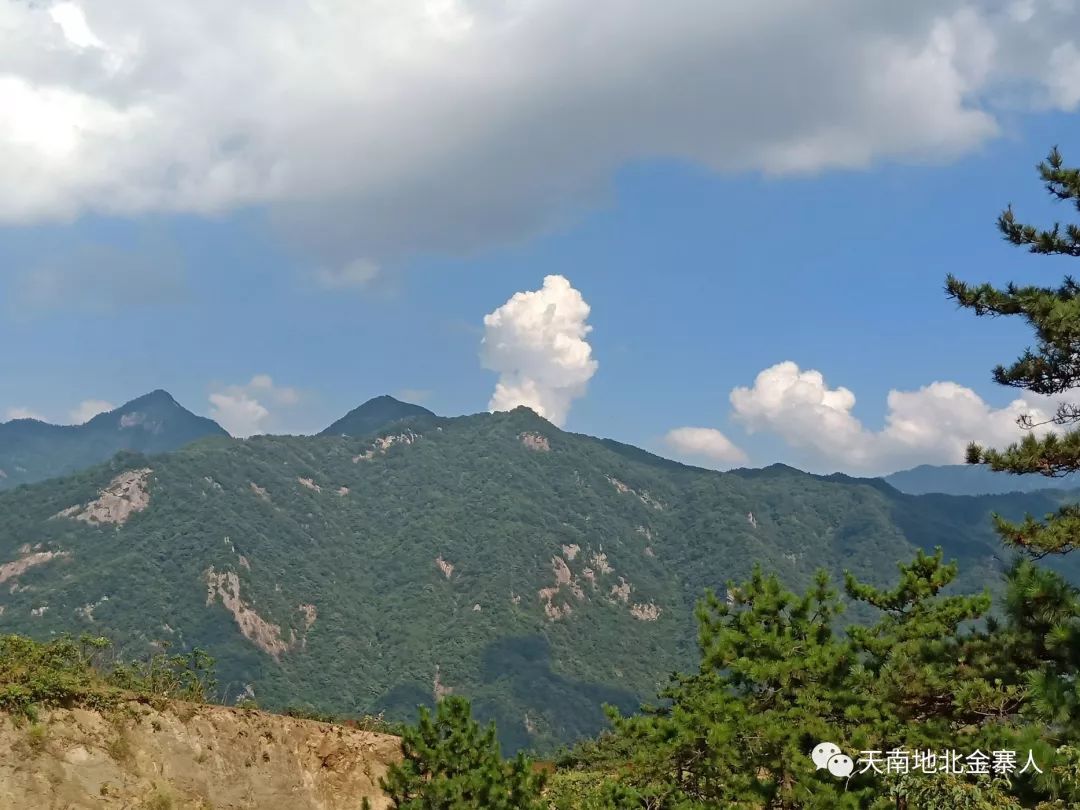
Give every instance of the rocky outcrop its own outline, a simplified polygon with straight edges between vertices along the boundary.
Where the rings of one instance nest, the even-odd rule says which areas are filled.
[[[147,487],[147,480],[152,471],[148,468],[126,471],[114,478],[106,489],[101,492],[98,498],[84,505],[78,505],[67,508],[53,517],[60,518],[70,518],[96,525],[105,524],[122,525],[128,521],[132,514],[143,511],[149,506],[150,496]]]
[[[550,452],[550,443],[548,438],[540,434],[532,432],[526,432],[519,435],[520,440],[525,447],[536,452]]]
[[[366,797],[374,810],[384,810],[391,805],[377,785],[390,764],[399,758],[399,741],[395,737],[312,721],[217,706],[172,705],[157,709],[134,702],[105,714],[79,708],[43,712],[38,723],[15,725],[11,717],[0,713],[0,810],[97,810],[101,808],[172,808],[176,810],[356,810]]]
[[[421,435],[410,430],[400,434],[390,435],[376,439],[371,448],[352,458],[353,463],[372,460],[378,455],[385,455],[390,448],[396,445],[411,445],[421,438]]]
[[[242,635],[264,652],[276,660],[280,659],[281,655],[298,647],[306,647],[306,633],[317,620],[317,611],[314,605],[300,603],[297,609],[303,616],[304,627],[300,637],[290,628],[286,642],[281,626],[266,619],[253,609],[240,595],[240,580],[237,573],[230,571],[218,573],[212,566],[204,574],[207,590],[206,606],[211,606],[218,600],[232,615]]]
[[[7,563],[0,564],[0,583],[16,578],[32,567],[46,563],[58,558],[65,559],[71,556],[69,552],[57,551],[41,551],[32,553],[26,553],[18,559]]]

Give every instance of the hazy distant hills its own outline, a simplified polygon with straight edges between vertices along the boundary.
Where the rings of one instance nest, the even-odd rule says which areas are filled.
[[[553,746],[601,727],[603,702],[630,708],[654,695],[671,671],[695,665],[694,603],[708,587],[723,593],[727,580],[744,578],[756,562],[794,587],[807,586],[819,565],[884,584],[915,548],[941,546],[961,564],[960,588],[975,590],[996,582],[1009,557],[990,528],[990,512],[1043,514],[1060,506],[1061,492],[976,497],[903,495],[880,480],[816,477],[783,466],[726,474],[679,465],[629,446],[564,432],[527,410],[444,419],[382,399],[359,410],[374,425],[376,408],[392,422],[367,435],[202,440],[154,458],[127,452],[100,466],[0,495],[0,629],[40,636],[85,631],[112,637],[132,656],[166,640],[176,650],[202,645],[218,659],[219,682],[230,700],[250,692],[267,707],[306,703],[323,710],[412,717],[416,705],[452,691],[472,698],[480,716],[497,719],[506,749]],[[1066,573],[1078,578],[1079,557]]]
[[[22,419],[0,424],[0,490],[76,471],[106,461],[122,450],[153,454],[176,449],[206,436],[228,436],[226,432],[212,420],[197,416],[180,406],[167,392],[159,390],[133,400],[110,412],[99,414],[85,424],[77,426],[58,426],[30,419]]]
[[[1016,475],[1000,472],[994,472],[985,467],[973,465],[946,465],[942,466],[922,465],[911,469],[898,472],[884,477],[885,481],[902,492],[909,494],[937,493],[959,495],[1002,494],[1012,492],[1031,492],[1050,489],[1080,489],[1080,476],[1074,475],[1061,478],[1053,478],[1037,475]]]

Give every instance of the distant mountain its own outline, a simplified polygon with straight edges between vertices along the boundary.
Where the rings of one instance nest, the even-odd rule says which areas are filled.
[[[1052,489],[1080,489],[1080,475],[1073,475],[1061,478],[1053,478],[1037,475],[1017,475],[1001,472],[995,472],[978,465],[923,465],[885,476],[884,480],[901,492],[916,495],[934,493],[957,495],[978,495],[1001,494],[1013,492],[1033,492]]]
[[[0,490],[77,471],[107,460],[122,450],[151,454],[174,450],[206,436],[229,436],[216,422],[189,412],[181,406],[165,391],[157,390],[134,400],[110,412],[99,414],[85,424],[76,426],[58,426],[31,419],[22,419],[0,424]]]
[[[329,426],[318,435],[325,436],[364,436],[374,433],[394,424],[412,420],[432,420],[438,418],[432,411],[417,405],[400,401],[389,395],[384,395],[369,400]]]
[[[419,416],[366,436],[273,436],[202,442],[152,458],[127,454],[75,475],[0,494],[0,605],[4,630],[40,637],[85,632],[112,637],[131,657],[169,640],[175,652],[203,646],[216,658],[218,680],[230,700],[251,693],[266,708],[306,703],[325,712],[384,713],[391,719],[413,719],[416,706],[451,692],[469,697],[481,719],[496,719],[505,750],[552,747],[602,728],[604,702],[630,710],[653,697],[671,673],[696,667],[695,602],[709,587],[724,595],[727,581],[744,579],[758,562],[793,588],[807,588],[820,565],[880,585],[893,583],[896,562],[937,544],[960,563],[959,590],[995,588],[1010,556],[992,530],[990,515],[1044,514],[1060,506],[1062,492],[972,498],[903,495],[880,480],[816,477],[784,466],[726,474],[677,464],[629,446],[564,432],[523,407],[511,412],[442,419],[424,426]],[[1060,561],[1077,580],[1080,556]]]

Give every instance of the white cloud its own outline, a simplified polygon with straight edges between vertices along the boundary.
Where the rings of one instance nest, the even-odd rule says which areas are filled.
[[[844,387],[829,388],[819,370],[803,370],[788,360],[761,371],[751,387],[735,387],[730,396],[735,418],[751,433],[760,431],[777,435],[792,447],[802,451],[806,463],[819,468],[837,467],[855,472],[881,473],[920,463],[961,463],[966,445],[973,440],[996,448],[1018,440],[1024,434],[1015,421],[1025,413],[1040,421],[1054,414],[1054,405],[1043,398],[1016,399],[1003,408],[993,408],[970,389],[952,382],[934,382],[914,391],[890,391],[882,430],[870,430],[852,414],[856,396]]]
[[[998,131],[990,101],[1001,87],[1032,101],[1074,110],[1080,102],[1062,70],[1074,70],[1080,12],[1074,2],[1023,0],[1008,5],[988,0],[822,0],[818,3],[692,0],[345,0],[154,3],[143,0],[84,0],[78,3],[0,2],[0,106],[11,113],[0,118],[0,221],[17,222],[71,217],[87,211],[128,214],[151,211],[214,212],[267,203],[315,249],[324,249],[343,265],[359,253],[381,260],[397,250],[472,249],[542,228],[602,196],[615,168],[629,161],[659,157],[690,161],[717,171],[805,172],[891,160],[947,159],[973,148]]]
[[[5,421],[29,419],[37,420],[42,422],[46,421],[44,416],[29,408],[25,407],[12,407],[5,410]]]
[[[682,427],[670,431],[665,438],[666,443],[677,452],[691,456],[698,456],[730,466],[747,462],[747,455],[719,430],[701,427]]]
[[[77,48],[93,48],[102,49],[106,47],[89,28],[85,14],[79,5],[73,2],[58,2],[48,8],[49,15],[60,28],[66,40]]]
[[[329,290],[360,289],[370,286],[380,275],[380,268],[378,264],[369,259],[359,258],[333,268],[322,268],[315,272],[314,277],[317,284],[322,287]]]
[[[494,411],[510,410],[521,405],[527,406],[556,425],[564,424],[573,400],[585,394],[587,383],[599,368],[586,338],[592,328],[586,322],[591,310],[581,294],[562,275],[548,275],[539,291],[517,292],[502,306],[484,317],[484,335],[481,346],[481,357],[484,367],[500,374],[489,408]]]
[[[71,424],[78,425],[84,424],[94,417],[101,413],[114,410],[116,406],[109,402],[102,400],[88,399],[82,401],[76,408],[72,409],[69,413]]]
[[[210,416],[233,436],[243,438],[267,432],[272,427],[274,415],[265,403],[286,408],[294,406],[301,401],[301,394],[294,388],[277,386],[269,375],[261,374],[254,376],[247,384],[228,386],[209,395],[209,401],[211,405]]]

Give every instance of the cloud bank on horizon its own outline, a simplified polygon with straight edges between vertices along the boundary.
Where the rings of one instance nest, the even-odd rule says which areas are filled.
[[[1058,403],[1029,393],[1001,408],[992,408],[975,391],[954,382],[935,381],[914,391],[889,391],[883,428],[875,431],[866,427],[852,412],[856,402],[855,394],[843,386],[830,389],[821,371],[800,369],[793,361],[783,361],[759,372],[752,386],[734,387],[729,396],[734,421],[750,434],[766,433],[779,438],[798,455],[800,464],[814,471],[840,471],[867,474],[886,473],[920,464],[954,464],[963,462],[965,447],[973,441],[996,448],[1018,441],[1026,431],[1016,424],[1021,415],[1030,417],[1035,423],[1046,422],[1055,412]],[[731,467],[744,461],[747,455],[718,430],[711,428],[679,428],[667,433],[666,444],[677,452]],[[1050,428],[1035,428],[1037,435]]]
[[[318,256],[320,282],[332,288],[369,284],[381,260],[406,252],[459,251],[497,244],[535,231],[602,197],[615,169],[632,161],[662,157],[692,162],[716,171],[795,173],[863,167],[879,160],[936,161],[966,153],[998,133],[996,98],[1033,109],[1075,110],[1080,103],[1080,5],[1068,0],[953,0],[784,2],[681,0],[660,4],[646,0],[353,0],[154,3],[142,0],[0,3],[0,104],[16,113],[0,120],[0,222],[11,224],[66,220],[91,212],[128,216],[154,212],[209,214],[250,206],[269,206],[278,222]]]

